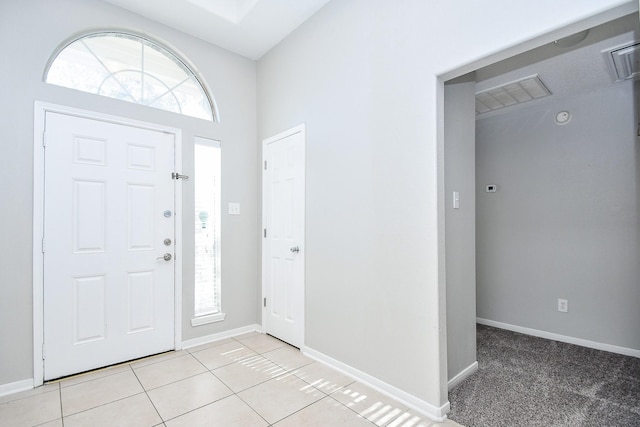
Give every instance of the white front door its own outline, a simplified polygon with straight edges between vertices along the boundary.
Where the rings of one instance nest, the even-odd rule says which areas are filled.
[[[265,332],[270,334],[300,348],[304,343],[304,314],[305,246],[304,241],[305,219],[305,133],[304,126],[300,126],[266,140],[263,144],[263,280],[263,319]]]
[[[44,379],[51,379],[173,349],[174,343],[174,186],[171,176],[174,166],[174,134],[57,113],[47,112],[45,134],[44,269]]]

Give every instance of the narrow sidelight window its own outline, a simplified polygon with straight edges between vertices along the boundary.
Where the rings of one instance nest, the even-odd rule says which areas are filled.
[[[195,273],[195,290],[194,321],[201,317],[208,317],[210,321],[223,320],[218,316],[213,316],[221,313],[220,234],[220,224],[221,204],[220,200],[221,186],[221,166],[220,143],[213,140],[197,137],[195,141]]]

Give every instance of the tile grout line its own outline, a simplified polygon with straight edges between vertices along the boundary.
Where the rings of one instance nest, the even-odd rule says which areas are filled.
[[[206,371],[183,378],[148,390],[142,384],[135,371],[135,369],[129,364],[146,394],[149,399],[158,413],[163,422],[169,421],[189,413],[225,399],[234,395],[237,397],[254,411],[259,416],[264,419],[260,414],[243,400],[238,394],[271,380],[279,377],[285,374],[288,371],[254,350],[247,347],[244,347],[254,352],[256,356],[260,357],[285,371],[286,372],[273,378],[268,379],[260,383],[237,392],[233,390],[220,378],[191,352],[187,353],[206,369]],[[150,391],[194,377],[202,374],[206,372],[212,375],[226,387],[230,390],[232,394],[208,403],[197,408],[192,409],[184,413],[166,420],[160,415],[155,405],[148,394],[148,391]],[[217,369],[231,365],[235,363],[240,363],[237,361],[231,361],[230,363],[214,368]],[[159,363],[174,359],[174,358],[156,362]],[[142,368],[152,365],[150,364],[139,367]],[[263,420],[269,424],[267,420]],[[244,344],[239,342],[239,344]],[[214,346],[209,348],[214,348]]]
[[[82,381],[62,387],[62,384],[66,381],[76,378],[80,378],[86,375],[86,376],[103,371],[113,369],[127,365],[131,365],[128,361],[120,364],[114,365],[104,368],[100,368],[96,370],[90,371],[85,372],[70,376],[60,379],[54,380],[51,382],[46,383],[49,384],[57,383],[60,389],[72,387],[92,381],[105,378],[122,373],[123,372],[116,372],[110,373],[106,375]]]
[[[235,392],[232,388],[213,372],[215,370],[229,366],[239,362],[237,361],[233,361],[228,364],[214,368],[215,369],[209,369],[204,363],[200,361],[197,357],[193,356],[201,365],[219,381],[226,387],[234,394],[236,394],[252,388],[263,383],[275,378],[271,378],[254,385],[245,389]],[[261,354],[256,353],[257,355],[270,362],[274,363],[269,360],[260,355]]]
[[[233,391],[223,380],[216,376],[212,369],[208,371],[213,375],[227,387],[231,390],[234,396],[235,396],[246,405],[262,419],[266,422],[269,427],[270,427],[305,408],[327,397],[326,393],[316,388],[307,382],[297,376],[289,369],[275,362],[264,355],[266,353],[277,350],[281,348],[286,348],[285,346],[279,347],[263,352],[258,352],[239,340],[232,337],[239,344],[248,349],[255,352],[256,354],[284,371],[283,373],[237,392]],[[249,390],[272,380],[282,377],[287,374],[292,375],[325,395],[326,396],[290,414],[274,423],[271,423],[267,420],[254,408],[238,394],[248,390]],[[232,363],[237,363],[237,361],[233,361]],[[299,367],[294,369],[299,369]],[[308,364],[314,363],[312,362]],[[228,366],[230,365],[223,365]]]
[[[368,419],[357,412],[353,409],[343,403],[339,401],[333,397],[331,396],[336,392],[340,390],[338,389],[331,395],[327,396],[331,399],[341,405],[355,414],[362,419],[372,424],[373,425],[378,426],[374,422]],[[399,417],[393,417],[389,422],[385,424],[385,426],[389,424],[393,421]],[[356,383],[358,381],[355,381],[350,384]]]
[[[223,342],[219,344],[213,345],[211,345],[207,347],[196,350],[195,349],[201,346],[197,346],[193,347],[183,350],[185,351],[192,355],[199,353],[204,351],[211,350],[217,347],[221,347],[230,344],[234,344],[232,343],[234,342],[231,341],[227,342]],[[240,343],[236,341],[236,343],[240,344]],[[209,345],[207,344],[201,344],[204,345]]]
[[[238,393],[246,391],[272,380],[279,378],[287,374],[290,374],[297,378],[306,383],[315,389],[319,390],[310,384],[302,379],[298,377],[290,370],[265,357],[263,354],[268,352],[259,353],[259,355],[284,370],[284,373],[268,380],[255,385],[239,392],[234,394],[250,408],[267,423],[270,427],[309,406],[316,403],[320,400],[324,399],[324,397],[296,411],[273,423],[271,423],[267,420],[254,408],[247,402],[238,395]],[[319,392],[323,393],[320,389]],[[274,349],[270,351],[278,350]]]
[[[288,369],[265,356],[263,354],[283,348],[287,346],[283,346],[258,354],[285,371],[284,373],[275,377],[238,392],[239,393],[233,393],[271,426],[276,424],[313,405],[327,398],[328,398],[349,410],[359,417],[373,425],[377,426],[376,424],[361,415],[341,402],[332,397],[333,394],[348,386],[357,382],[355,380],[345,385],[338,388],[330,393],[328,393],[316,387],[305,379],[298,376],[294,371],[318,362],[314,362],[313,360],[306,364],[292,369]],[[323,394],[324,396],[313,402],[272,423],[270,423],[247,402],[237,394],[266,383],[267,382],[281,377],[287,374],[293,375],[296,378]],[[397,415],[384,425],[387,425],[399,417]],[[238,340],[237,340],[241,344],[245,345]],[[211,373],[215,375],[212,371]]]
[[[145,391],[144,387],[140,384],[143,390],[142,392],[135,393],[131,395],[122,397],[109,402],[106,402],[93,407],[82,410],[65,416],[64,413],[62,418],[66,418],[82,413],[101,407],[130,398],[134,396],[137,396],[141,394]],[[134,371],[133,373],[139,383],[140,381]],[[62,397],[61,400],[61,409],[62,407]],[[101,379],[106,377],[96,378]],[[125,373],[125,371],[119,373]],[[63,390],[60,388],[60,392]],[[132,368],[129,366],[131,370]]]
[[[247,402],[238,395],[238,393],[234,393],[234,395],[255,413],[262,419],[266,422],[268,426],[269,426],[273,425],[267,420],[254,408]]]
[[[175,359],[186,356],[192,354],[187,350],[182,350],[174,351],[176,350],[171,350],[166,352],[141,358],[142,359],[136,359],[126,363],[134,369],[131,365],[137,363],[141,363],[149,359],[150,363],[139,366],[138,368],[142,368]],[[151,362],[154,357],[161,357],[166,355],[172,355],[172,357],[168,357],[164,359]],[[186,353],[182,355],[177,355],[180,351],[184,351]]]
[[[377,425],[373,422],[364,417],[351,408],[339,401],[332,397],[333,394],[348,386],[357,382],[355,380],[345,385],[338,388],[330,393],[328,393],[323,390],[319,389],[309,382],[297,375],[293,371],[310,365],[314,363],[319,363],[312,360],[307,364],[290,370],[283,366],[271,360],[264,356],[264,354],[273,351],[277,350],[285,347],[278,347],[278,348],[268,351],[259,354],[269,360],[273,363],[285,370],[285,373],[277,377],[271,379],[275,379],[286,374],[292,375],[300,380],[305,383],[324,394],[324,397],[303,407],[281,419],[275,422],[274,424],[278,423],[312,405],[317,403],[322,400],[328,397],[337,403],[346,408],[355,414],[359,417],[367,421],[373,425]],[[239,392],[239,393],[260,385],[265,382],[262,382]],[[390,423],[397,418],[397,416],[387,422],[386,424]],[[241,344],[243,344],[238,339],[237,341]],[[244,403],[251,407],[247,402]],[[238,396],[241,400],[240,396]]]
[[[231,394],[198,407],[178,415],[172,418],[165,420],[161,417],[164,422],[172,420],[193,412],[233,396],[237,397],[240,400],[244,403],[262,419],[269,425],[272,425],[252,407],[247,403],[232,389],[220,378],[210,369],[201,361],[191,353],[189,353],[192,357],[206,369],[206,372],[210,374],[215,378],[228,389],[231,391]],[[238,361],[233,361],[226,365],[214,369],[216,369],[230,365]],[[194,375],[194,376],[203,374],[202,373]],[[194,377],[191,376],[184,379]],[[251,386],[245,390],[252,388]],[[178,380],[173,383],[177,382],[182,380]],[[255,353],[259,356],[261,354]],[[239,392],[245,391],[243,389]]]
[[[13,398],[9,399],[9,397],[13,396],[16,394],[24,393],[25,392],[29,392],[37,389],[38,388],[34,388],[21,392],[19,392],[2,396],[1,400],[3,398],[7,398],[8,399],[4,401],[0,401],[0,406],[15,402],[26,399],[35,397],[36,396],[43,395],[48,393],[52,393],[58,391],[53,389],[45,392],[45,391],[37,393],[30,394],[22,397]]]
[[[60,405],[60,416],[62,427],[64,427],[65,422],[64,417],[62,402],[62,388],[60,383],[58,383],[58,389]]]
[[[98,408],[109,405],[113,403],[117,402],[136,396],[140,395],[144,393],[144,389],[142,392],[140,392],[127,396],[116,399],[112,401],[103,403],[90,408],[84,409],[80,411],[64,416],[63,417],[63,418],[67,418]]]
[[[146,389],[132,366],[129,363],[129,367],[136,378],[138,382],[142,388],[147,398],[152,405],[158,416],[161,421],[161,424],[164,425],[164,419],[159,412],[158,409],[153,401],[150,397],[147,390]],[[158,425],[160,424],[156,424],[156,426]]]
[[[196,411],[203,408],[231,397],[235,395],[232,391],[232,394],[220,398],[208,403],[198,407],[189,410],[185,412],[165,420],[163,418],[163,423],[169,422],[181,417],[185,415]]]
[[[171,385],[184,380],[192,378],[205,373],[209,371],[204,371],[206,372],[201,372],[196,374],[190,375],[180,379],[166,383],[156,387],[150,388],[148,389],[143,386],[142,386],[144,391],[153,391],[166,386]]]

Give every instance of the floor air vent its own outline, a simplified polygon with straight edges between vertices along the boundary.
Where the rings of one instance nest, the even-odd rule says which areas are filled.
[[[618,82],[631,79],[636,79],[640,77],[640,43],[631,43],[604,51],[605,58],[609,65],[614,81]]]
[[[537,74],[510,83],[476,93],[476,114],[480,114],[541,98],[551,95],[550,91],[539,78]]]

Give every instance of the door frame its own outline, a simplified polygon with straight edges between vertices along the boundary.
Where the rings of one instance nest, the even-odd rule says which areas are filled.
[[[267,295],[266,282],[266,250],[265,252],[266,240],[264,237],[264,231],[266,227],[266,215],[265,196],[266,186],[265,175],[266,149],[267,145],[273,142],[298,133],[302,134],[302,156],[305,163],[303,168],[304,174],[304,190],[303,211],[302,213],[304,222],[303,233],[301,244],[303,248],[302,254],[303,286],[302,293],[303,305],[301,309],[302,319],[302,340],[300,344],[300,350],[303,351],[305,347],[306,329],[306,251],[306,129],[304,123],[267,138],[262,141],[262,159],[260,168],[261,170],[262,187],[261,198],[261,238],[261,293],[262,297],[260,302],[262,315],[261,321],[263,333],[267,333],[267,313],[266,308],[263,302]]]
[[[43,102],[35,100],[34,107],[33,175],[33,328],[33,386],[38,387],[44,383],[44,364],[43,355],[44,333],[44,256],[42,249],[44,232],[45,162],[43,141],[45,127],[46,113],[51,112],[122,125],[167,133],[174,135],[174,165],[179,169],[182,164],[182,133],[181,129],[76,108]],[[174,345],[175,351],[181,349],[182,343],[182,222],[176,222],[174,229],[175,243],[174,248],[175,260],[180,262],[174,262]],[[174,205],[175,213],[174,218],[182,218],[182,185],[174,185]]]

